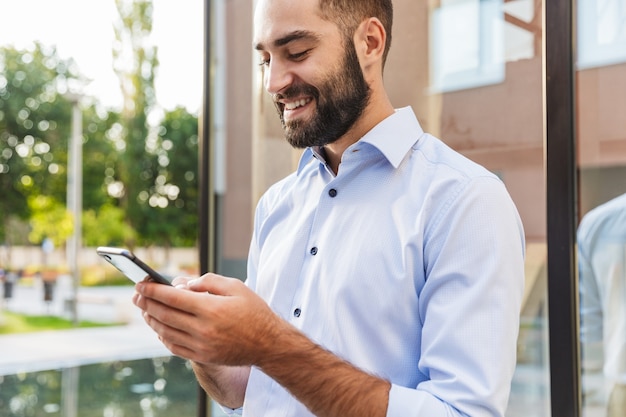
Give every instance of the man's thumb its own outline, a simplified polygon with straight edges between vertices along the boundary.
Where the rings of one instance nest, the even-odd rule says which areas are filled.
[[[188,288],[193,291],[200,292],[206,292],[217,295],[230,295],[231,291],[231,287],[230,283],[232,279],[228,278],[212,273],[208,273],[199,278],[188,281]]]

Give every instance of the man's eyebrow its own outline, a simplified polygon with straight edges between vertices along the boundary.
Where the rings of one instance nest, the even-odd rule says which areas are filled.
[[[273,41],[272,44],[275,47],[281,47],[295,41],[302,40],[319,41],[319,36],[311,31],[301,30],[297,30],[286,35]],[[258,43],[254,45],[254,49],[258,51],[262,51],[266,49],[266,46],[262,43]]]

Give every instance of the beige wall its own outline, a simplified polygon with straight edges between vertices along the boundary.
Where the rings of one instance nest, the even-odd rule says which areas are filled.
[[[590,167],[620,165],[626,165],[626,64],[611,65],[577,72],[577,81],[578,97],[577,104],[578,120],[579,166],[584,167]]]
[[[440,122],[441,137],[448,145],[501,176],[518,208],[523,221],[527,238],[534,241],[542,241],[545,236],[546,224],[545,197],[543,114],[541,73],[542,61],[540,55],[533,58],[507,63],[504,82],[489,86],[444,94]]]
[[[545,216],[544,137],[542,70],[541,52],[537,51],[534,58],[507,63],[505,82],[495,85],[443,94],[429,94],[429,45],[428,10],[430,1],[395,0],[393,42],[385,72],[385,84],[395,107],[412,106],[425,130],[439,137],[450,146],[499,174],[505,182],[520,212],[529,241],[545,241],[546,220]],[[254,74],[257,68],[251,60],[252,0],[233,0],[228,2],[228,92],[228,168],[228,194],[226,198],[224,242],[226,256],[245,260],[250,235],[253,209],[258,198],[267,187],[293,170],[300,151],[294,151],[285,143],[275,110]],[[626,114],[626,90],[625,65],[582,71],[578,75],[579,100],[580,160],[582,166],[626,164],[626,118],[615,118],[614,114]]]
[[[251,70],[254,66],[252,60],[252,30],[251,26],[252,16],[251,0],[232,0],[226,2],[226,66],[227,82],[226,95],[226,192],[224,196],[223,227],[225,238],[222,239],[222,256],[234,259],[245,257],[250,240],[250,231],[252,227],[252,203],[249,185],[253,174],[251,141],[252,135],[252,79]]]

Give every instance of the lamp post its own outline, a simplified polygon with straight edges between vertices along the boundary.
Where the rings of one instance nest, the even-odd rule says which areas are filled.
[[[83,139],[82,136],[82,112],[78,104],[83,95],[71,93],[66,95],[72,104],[72,126],[68,152],[67,198],[67,209],[72,214],[73,224],[73,233],[67,241],[66,252],[69,270],[72,282],[72,289],[70,297],[68,300],[71,316],[74,324],[78,324],[77,298],[78,287],[80,280],[80,273],[78,265],[78,253],[82,245],[81,241],[82,231],[82,154]]]

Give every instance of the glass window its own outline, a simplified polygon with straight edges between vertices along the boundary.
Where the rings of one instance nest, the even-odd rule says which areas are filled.
[[[626,2],[622,0],[578,0],[578,68],[583,69],[593,67],[600,67],[626,61]]]
[[[605,0],[593,1],[579,0],[578,65],[577,77],[576,118],[580,193],[579,197],[578,260],[580,308],[583,408],[583,416],[622,416],[626,414],[626,315],[626,215],[626,122],[623,116],[626,111],[626,100],[622,92],[626,86],[626,2],[618,0]]]
[[[394,1],[395,15],[393,44],[385,71],[385,85],[395,106],[412,105],[425,130],[439,137],[451,147],[496,173],[504,181],[520,212],[526,233],[526,284],[519,331],[518,360],[506,416],[543,417],[550,414],[550,384],[548,342],[547,297],[546,201],[545,194],[542,68],[542,2],[537,0],[500,1],[454,0],[431,2]],[[254,66],[248,54],[234,54],[228,81],[229,98],[253,91],[255,97],[249,102],[227,102],[228,148],[227,177],[229,184],[223,202],[224,251],[237,254],[243,264],[248,244],[253,207],[261,193],[274,182],[295,170],[300,152],[294,151],[286,144],[274,109],[257,78],[253,84],[248,72],[241,69]],[[250,33],[245,26],[233,24],[226,28],[231,50],[249,48]],[[248,5],[232,6],[232,16],[248,17]],[[250,115],[254,121],[252,126],[238,122]],[[235,144],[250,137],[252,141],[239,146]]]
[[[518,361],[513,383],[507,416],[542,417],[550,414],[549,404],[550,382],[548,344],[546,244],[544,149],[542,98],[542,2],[533,0],[504,1],[468,1],[444,2],[434,10],[435,26],[444,32],[431,32],[433,37],[454,39],[458,30],[472,28],[464,35],[470,39],[460,43],[465,53],[458,54],[459,44],[453,41],[447,43],[437,42],[431,43],[430,57],[437,63],[444,56],[454,56],[457,61],[453,67],[467,71],[448,71],[445,66],[439,68],[443,74],[432,74],[434,85],[441,85],[442,80],[464,80],[471,89],[445,88],[454,85],[443,82],[444,88],[428,97],[424,112],[429,115],[430,129],[435,131],[449,145],[499,175],[506,185],[520,211],[526,232],[526,286],[522,309],[518,348]],[[440,23],[448,21],[445,27]]]
[[[442,0],[440,6],[433,10],[431,20],[431,77],[433,90],[444,92],[476,87],[502,82],[504,78],[503,11],[501,0]]]
[[[0,406],[5,416],[74,416],[87,417],[137,415],[149,416],[194,415],[196,400],[196,387],[192,370],[189,364],[179,358],[173,357],[158,357],[146,359],[106,362],[87,365],[6,375],[0,374]]]
[[[145,415],[193,415],[197,404],[197,386],[188,362],[172,356],[145,323],[132,303],[133,284],[95,254],[95,246],[131,246],[136,255],[166,275],[198,274],[197,237],[197,177],[198,113],[201,105],[203,57],[203,2],[199,0],[177,4],[164,0],[57,0],[21,0],[5,2],[0,22],[0,190],[0,379],[0,415],[31,415],[98,416]],[[68,142],[78,145],[69,152]],[[82,165],[75,152],[84,155]]]

